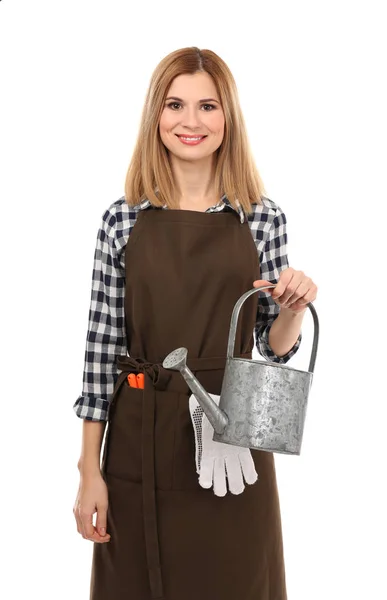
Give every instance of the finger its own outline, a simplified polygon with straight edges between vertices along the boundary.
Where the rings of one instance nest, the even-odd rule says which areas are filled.
[[[82,509],[80,504],[78,503],[77,507],[76,508],[76,516],[78,528],[79,533],[83,536],[82,537],[86,538],[86,535],[84,526],[82,518]]]
[[[110,534],[106,533],[106,535],[102,537],[101,537],[97,531],[95,531],[93,536],[90,539],[90,541],[98,543],[104,543],[109,542],[111,538]]]
[[[110,542],[110,536],[108,533],[102,538],[99,536],[97,532],[95,532],[95,533],[91,539],[90,540],[91,542],[95,542],[97,544],[105,544],[108,542]]]
[[[100,536],[103,537],[106,535],[107,519],[107,505],[98,505],[97,510],[96,529]]]
[[[230,492],[236,495],[242,493],[245,487],[243,481],[242,473],[240,464],[238,458],[236,454],[226,457],[225,461]]]
[[[258,287],[262,287],[266,285],[275,285],[269,281],[265,280],[255,280],[253,283],[253,287],[258,288]],[[262,290],[268,292],[271,290]],[[273,289],[275,289],[274,287]]]
[[[221,497],[225,496],[227,492],[226,477],[226,471],[225,464],[223,458],[216,458],[214,465],[214,491],[215,495]]]
[[[256,471],[254,462],[250,451],[246,452],[240,452],[239,457],[240,463],[244,478],[247,484],[254,484],[258,479],[258,475]]]
[[[87,510],[82,510],[82,507],[80,510],[80,516],[83,533],[83,534],[85,538],[91,538],[95,532],[95,528],[92,521],[92,517],[93,513],[89,513],[91,512]]]
[[[202,487],[207,489],[212,487],[213,481],[214,462],[213,459],[202,458],[200,469],[199,483]]]
[[[303,306],[304,308],[310,303],[315,301],[317,294],[317,286],[314,284],[310,285],[307,285],[307,289],[297,301],[297,307],[299,306]]]
[[[294,298],[299,297],[298,289],[302,283],[302,275],[296,274],[288,284],[286,288],[283,292],[279,297],[275,298],[278,303],[282,305],[286,305],[292,297]]]
[[[73,509],[73,513],[76,521],[77,528],[77,532],[82,535],[83,533],[82,527],[81,524],[80,517],[78,513],[78,508],[76,505]]]
[[[297,272],[292,268],[289,267],[280,273],[276,287],[273,289],[271,291],[272,298],[281,303],[283,302],[284,295],[288,289],[292,290],[291,293],[294,291],[290,285],[297,281],[301,281],[303,274],[302,272]],[[292,294],[288,294],[289,296]]]
[[[86,539],[98,543],[103,543],[109,541],[111,536],[107,534],[102,538],[94,526],[92,520],[92,515],[88,512],[84,512],[83,513],[81,509],[79,513],[80,517],[80,521],[82,532],[82,536]]]
[[[299,285],[295,288],[293,292],[283,303],[285,306],[289,306],[305,297],[309,290],[309,286],[308,281],[302,280],[304,281],[300,281]]]

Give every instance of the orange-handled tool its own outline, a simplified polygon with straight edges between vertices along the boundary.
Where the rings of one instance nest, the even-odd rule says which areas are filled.
[[[144,373],[140,373],[138,374],[137,375],[137,384],[138,388],[143,389],[144,389],[144,379],[145,381]]]
[[[137,382],[136,374],[132,373],[127,376],[127,379],[130,387],[136,388],[138,387]]]

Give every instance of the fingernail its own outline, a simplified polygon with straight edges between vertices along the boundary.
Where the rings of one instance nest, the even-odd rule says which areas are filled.
[[[101,535],[104,536],[106,531],[106,529],[102,527],[100,531],[101,531]]]

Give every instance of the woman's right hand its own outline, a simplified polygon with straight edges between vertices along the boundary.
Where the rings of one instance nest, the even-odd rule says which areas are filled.
[[[106,484],[100,472],[93,474],[81,474],[79,488],[73,510],[77,525],[77,531],[81,534],[84,539],[99,543],[104,543],[110,541],[111,536],[106,532],[108,501],[108,493]],[[96,526],[93,523],[93,514],[97,511]]]

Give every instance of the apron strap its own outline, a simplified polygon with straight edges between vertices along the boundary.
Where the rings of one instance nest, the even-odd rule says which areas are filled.
[[[161,390],[165,390],[172,377],[177,373],[183,382],[183,377],[176,371],[164,368],[161,363],[151,363],[142,358],[135,358],[128,356],[117,356],[116,364],[123,372],[119,377],[126,375],[132,371],[147,372],[151,378],[153,386],[157,389]],[[218,357],[211,357],[193,358],[187,357],[187,366],[192,371],[203,371],[225,369],[227,358],[223,356]],[[233,358],[251,359],[253,353],[249,352],[250,353],[240,354]]]
[[[152,380],[146,370],[143,396],[142,419],[142,478],[143,510],[144,528],[149,580],[152,598],[163,598],[163,589],[160,560],[160,556],[157,521],[156,501],[155,482],[155,460],[154,437],[155,405],[155,389],[152,384]]]

